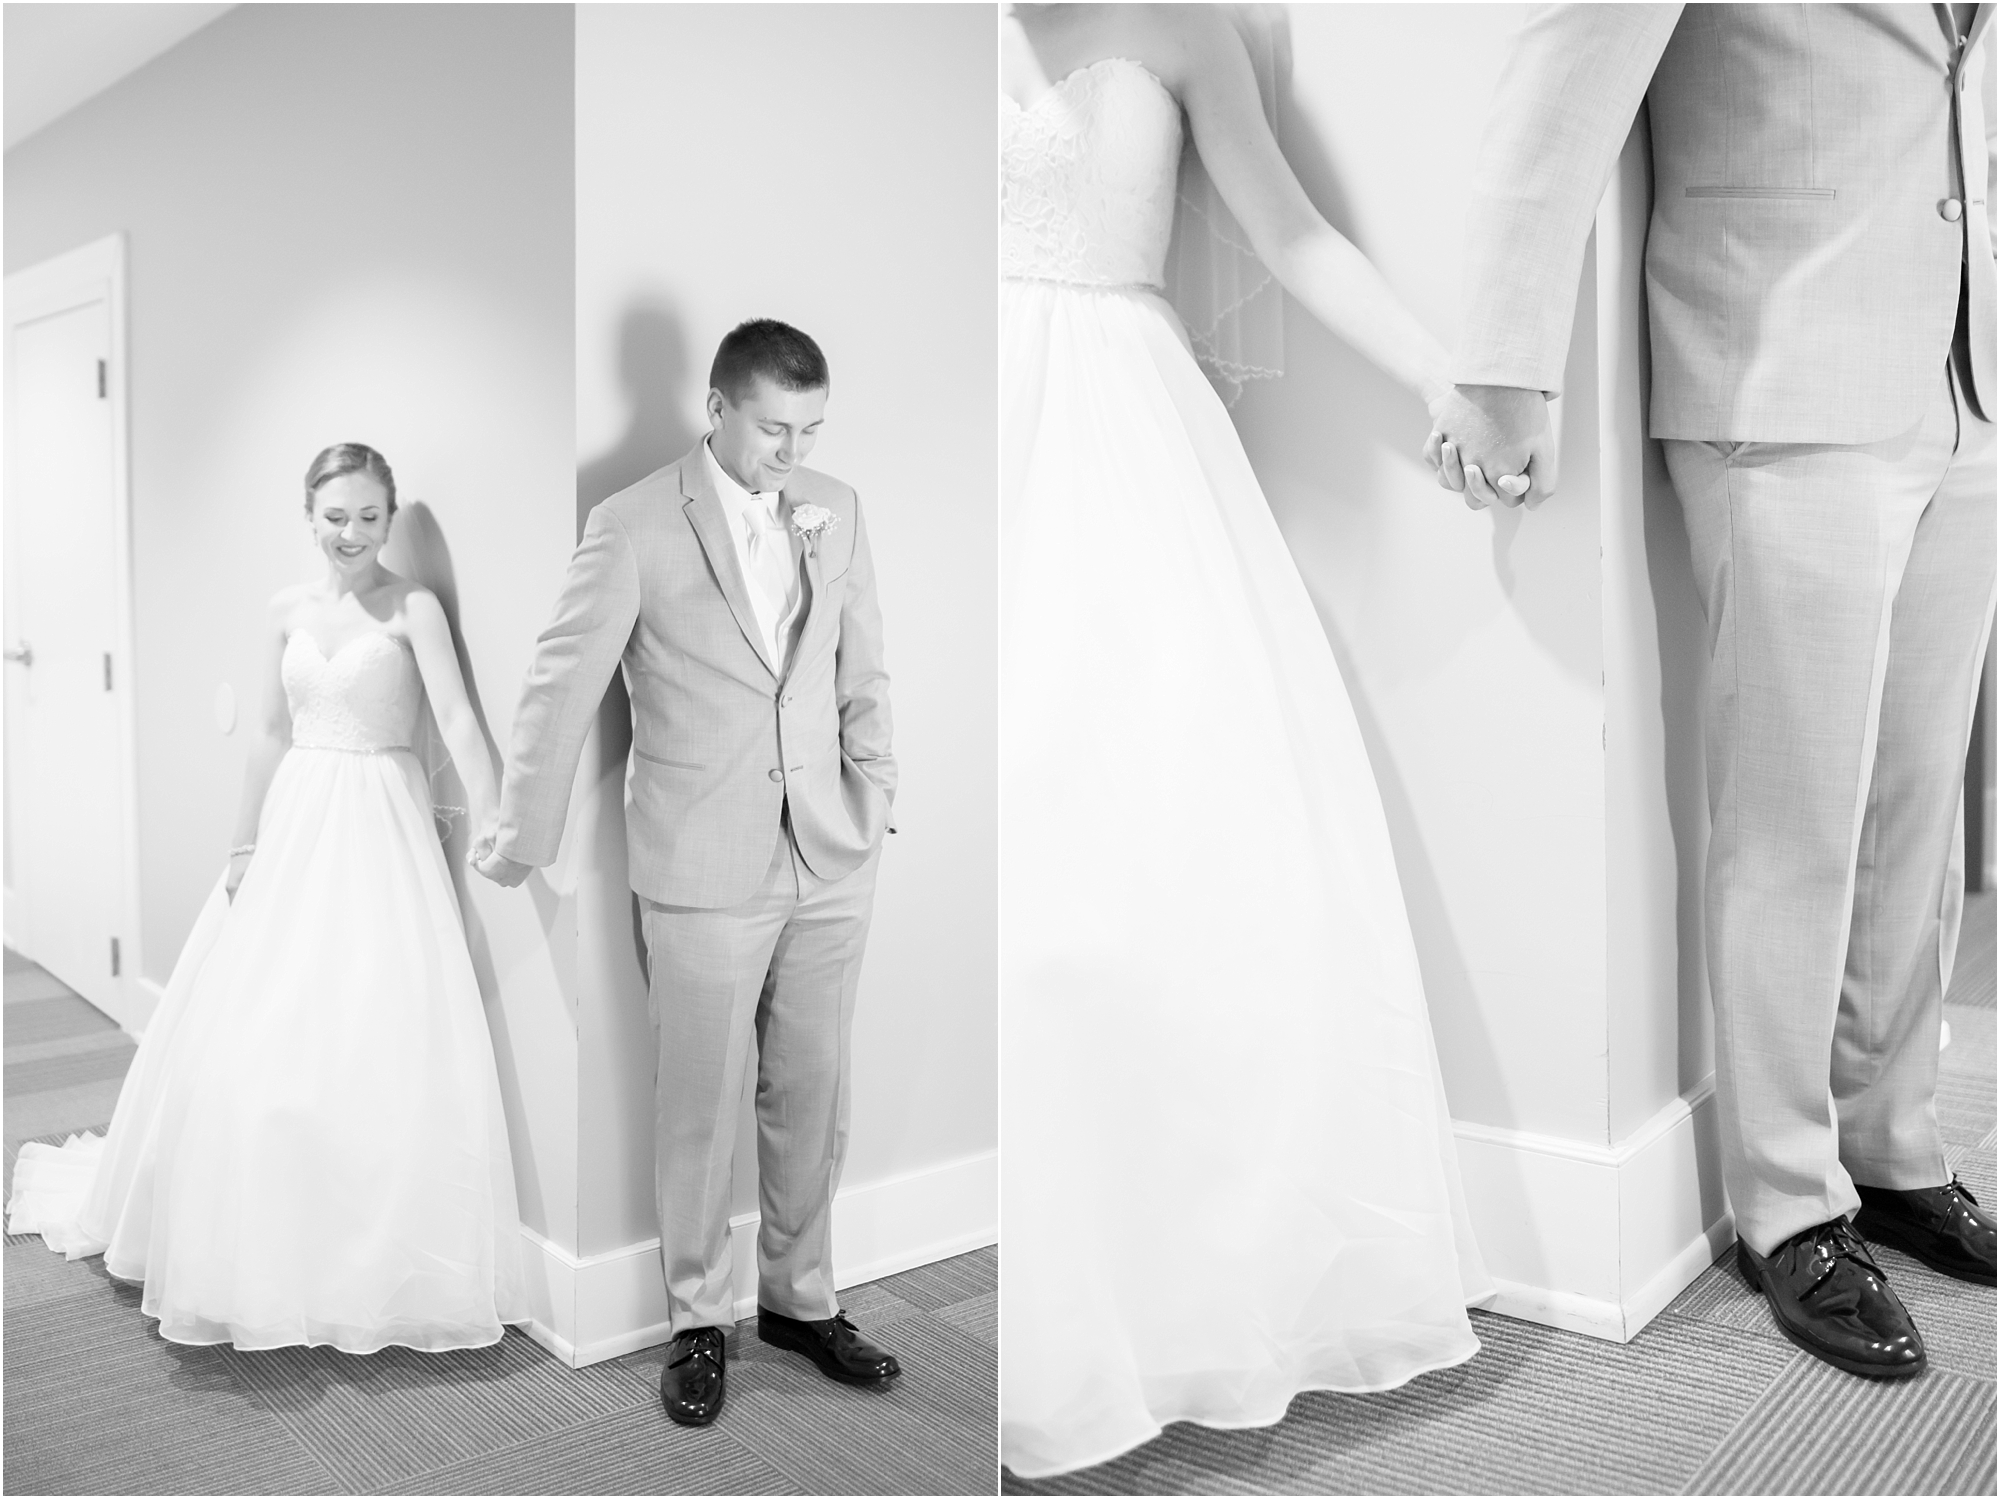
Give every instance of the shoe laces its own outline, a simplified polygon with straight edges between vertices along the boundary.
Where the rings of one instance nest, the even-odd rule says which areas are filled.
[[[687,1343],[687,1348],[685,1352],[668,1360],[667,1368],[676,1368],[688,1363],[698,1357],[706,1358],[711,1364],[720,1367],[721,1361],[721,1348],[717,1340],[712,1347],[712,1340],[690,1338]]]
[[[1946,1190],[1957,1194],[1976,1206],[1978,1205],[1978,1200],[1974,1195],[1962,1182],[1955,1172],[1947,1186]]]
[[[1851,1259],[1865,1266],[1885,1283],[1888,1279],[1846,1219],[1837,1219],[1816,1227],[1798,1241],[1801,1249],[1809,1254],[1813,1262],[1813,1277],[1801,1296],[1809,1295],[1821,1288],[1834,1273],[1841,1259]]]

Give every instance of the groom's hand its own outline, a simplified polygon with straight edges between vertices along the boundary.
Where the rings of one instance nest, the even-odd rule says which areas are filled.
[[[480,875],[504,887],[519,886],[532,871],[532,866],[515,861],[496,852],[491,837],[482,837],[470,848],[468,861]]]
[[[1475,509],[1494,504],[1512,507],[1525,501],[1533,509],[1557,490],[1558,459],[1545,397],[1539,391],[1499,386],[1455,386],[1433,405],[1434,427],[1423,453],[1438,472],[1440,485],[1465,494],[1468,505]]]

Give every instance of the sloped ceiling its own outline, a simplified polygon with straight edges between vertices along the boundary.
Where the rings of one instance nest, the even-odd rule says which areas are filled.
[[[227,4],[169,3],[14,3],[4,5],[4,149],[9,149],[123,78],[234,7]]]

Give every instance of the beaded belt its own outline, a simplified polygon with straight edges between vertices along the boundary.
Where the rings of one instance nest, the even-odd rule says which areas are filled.
[[[1002,276],[1003,282],[1050,285],[1074,290],[1103,293],[1164,295],[1164,288],[1158,284],[1145,282],[1103,283],[1081,282],[1054,277],[1009,273]]]

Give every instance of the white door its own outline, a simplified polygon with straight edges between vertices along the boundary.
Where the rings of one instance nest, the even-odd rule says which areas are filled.
[[[125,997],[132,943],[126,931],[129,859],[124,813],[126,778],[121,700],[127,695],[118,442],[114,406],[112,285],[85,277],[66,290],[30,273],[8,280],[4,514],[5,600],[5,921],[7,942],[115,1017],[130,1021]]]

